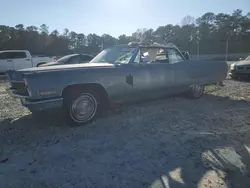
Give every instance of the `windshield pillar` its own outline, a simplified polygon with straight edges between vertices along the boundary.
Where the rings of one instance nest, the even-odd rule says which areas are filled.
[[[134,49],[132,53],[132,55],[128,63],[128,64],[133,63],[134,63],[134,61],[138,53],[140,53],[140,51],[139,47],[138,47]]]

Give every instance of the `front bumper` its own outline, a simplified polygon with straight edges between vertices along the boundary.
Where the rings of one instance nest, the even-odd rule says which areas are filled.
[[[20,98],[22,105],[30,109],[30,110],[39,111],[48,109],[61,108],[63,104],[63,98],[59,97],[57,98],[39,99],[35,99],[37,100],[32,99],[28,96],[20,95],[12,93],[14,92],[10,89],[7,90],[7,91],[9,95],[10,95],[15,98]]]
[[[246,79],[250,79],[250,72],[248,71],[244,72],[246,71],[243,72],[243,71],[240,72],[232,70],[229,72],[229,76],[233,78],[239,78]]]
[[[50,109],[61,108],[63,104],[63,99],[61,98],[45,99],[46,100],[33,101],[26,99],[21,98],[21,102],[23,106],[25,106],[31,110],[38,111]]]

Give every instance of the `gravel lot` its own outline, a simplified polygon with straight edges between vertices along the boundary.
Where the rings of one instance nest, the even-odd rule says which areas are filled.
[[[59,188],[80,187],[142,187],[185,188],[197,187],[201,188],[222,187],[250,187],[250,98],[250,83],[233,81],[228,79],[224,83],[224,87],[211,86],[207,88],[207,94],[199,100],[192,100],[180,97],[172,97],[157,101],[150,101],[135,105],[125,105],[109,113],[108,117],[102,118],[86,126],[76,127],[71,127],[66,124],[59,115],[52,115],[35,118],[31,116],[28,110],[21,106],[19,101],[8,96],[5,91],[7,83],[0,83],[0,136],[1,141],[0,162],[0,188],[15,187],[24,187],[40,188],[48,187]]]

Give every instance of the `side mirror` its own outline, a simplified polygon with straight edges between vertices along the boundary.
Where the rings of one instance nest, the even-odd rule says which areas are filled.
[[[182,54],[185,58],[186,60],[190,60],[189,52],[185,51],[183,51]]]

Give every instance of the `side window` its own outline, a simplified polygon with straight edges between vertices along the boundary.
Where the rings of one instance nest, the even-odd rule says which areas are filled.
[[[168,48],[167,50],[168,60],[169,58],[169,63],[173,64],[174,63],[180,62],[184,60],[181,55],[176,49],[172,48]]]
[[[166,50],[167,49],[159,49],[157,53],[155,62],[160,63],[169,63],[168,56]]]
[[[169,63],[168,58],[168,54],[167,56],[166,49],[164,48],[160,48],[158,49],[154,48],[150,48],[145,50],[140,54],[142,54],[142,63]]]
[[[65,64],[77,64],[81,62],[80,57],[81,56],[74,56],[76,57],[71,57],[69,61],[67,61],[69,62]]]
[[[5,52],[4,54],[6,59],[15,59],[26,58],[27,57],[25,52]]]

